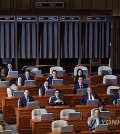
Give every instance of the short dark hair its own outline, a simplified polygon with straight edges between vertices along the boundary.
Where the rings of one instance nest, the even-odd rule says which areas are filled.
[[[31,91],[29,89],[24,89],[24,93],[26,90]]]
[[[56,70],[52,70],[52,74],[54,72],[58,73],[57,72]]]
[[[99,109],[95,109],[93,110],[93,114],[94,114],[96,110],[98,110],[99,114],[100,112],[100,110]]]
[[[56,89],[55,92],[58,91],[60,94],[61,92],[61,90],[60,89]]]
[[[27,72],[31,73],[32,72],[28,69],[26,69],[25,72]]]
[[[16,79],[14,78],[11,79],[11,84],[15,84],[16,83]]]

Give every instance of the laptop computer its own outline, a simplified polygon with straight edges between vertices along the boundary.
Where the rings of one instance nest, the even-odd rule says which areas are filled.
[[[95,128],[95,132],[104,131],[108,131],[108,124],[100,124]]]
[[[91,82],[90,78],[85,78],[84,80],[83,78],[83,83],[87,84],[91,84]]]
[[[113,94],[118,93],[119,88],[117,89],[110,89],[110,94]]]
[[[37,76],[38,76],[42,74],[42,70],[38,70],[36,71],[32,71],[32,75]]]
[[[117,105],[120,106],[120,99],[117,99]]]
[[[50,90],[45,90],[45,96],[54,96],[55,94],[55,90],[53,89],[48,89]]]
[[[109,115],[110,111],[100,111],[100,117],[104,119],[106,119]]]
[[[5,130],[2,132],[0,132],[0,134],[12,134],[13,131],[11,130]]]
[[[61,132],[73,132],[73,125],[68,125],[66,126],[61,126]]]
[[[109,84],[116,84],[117,83],[117,79],[106,79],[106,83]]]
[[[63,85],[63,79],[52,79],[52,85]]]
[[[81,70],[83,71],[83,75],[86,75],[84,76],[88,75],[88,70]]]
[[[112,74],[112,70],[101,70],[103,76],[104,75],[111,75]]]
[[[24,95],[24,91],[14,91],[13,94],[14,97],[23,97]]]
[[[35,80],[25,80],[25,86],[35,86]]]
[[[39,107],[39,101],[33,101],[31,102],[27,102],[27,108],[33,108],[34,109]]]
[[[78,89],[77,92],[78,95],[85,95],[87,92],[87,88],[80,88],[82,89]]]
[[[45,113],[43,114],[42,112],[41,116],[41,120],[53,120],[53,113]]]
[[[9,81],[0,81],[0,87],[9,87]]]
[[[57,75],[63,76],[65,74],[65,70],[58,70],[57,73]]]
[[[87,100],[87,105],[90,106],[97,106],[98,107],[99,100],[97,99],[93,100]]]
[[[80,112],[70,112],[68,116],[68,118],[80,118]]]
[[[6,77],[18,78],[18,71],[8,71],[8,76]]]

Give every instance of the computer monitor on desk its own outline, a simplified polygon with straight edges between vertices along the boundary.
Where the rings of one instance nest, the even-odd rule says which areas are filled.
[[[52,85],[63,85],[63,79],[53,79],[52,81]]]
[[[35,80],[25,80],[25,86],[35,86]]]
[[[8,75],[7,77],[16,78],[18,78],[18,71],[10,71],[9,70]]]
[[[90,106],[98,106],[99,100],[97,99],[93,100],[87,100],[87,105]]]
[[[27,102],[27,108],[33,108],[34,109],[39,107],[39,101],[33,101],[31,102]]]
[[[9,87],[9,81],[0,81],[0,87]]]

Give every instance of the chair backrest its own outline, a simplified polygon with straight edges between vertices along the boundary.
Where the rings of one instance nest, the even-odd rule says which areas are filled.
[[[98,69],[98,74],[99,76],[104,75],[105,75],[108,73],[110,76],[112,73],[112,68],[109,66],[100,66]],[[105,73],[106,73],[106,74],[105,74]]]
[[[32,68],[31,72],[32,71],[38,71],[38,68]]]
[[[21,85],[21,77],[19,77],[18,80],[17,85]]]
[[[111,94],[111,90],[114,90],[115,88],[115,90],[120,88],[119,86],[109,86],[107,89],[107,95],[110,95]]]
[[[10,88],[7,88],[7,93],[8,97],[12,97],[12,95],[13,97],[12,92]]]
[[[50,67],[50,73],[51,75],[53,70],[59,71],[63,70],[63,67],[57,66],[53,66],[55,67]]]
[[[64,109],[62,110],[61,110],[60,114],[60,118],[68,118],[70,112],[75,112],[75,110],[73,109]]]
[[[78,69],[82,69],[83,71],[83,75],[88,75],[88,71],[87,67],[83,66],[76,66],[74,69],[74,76],[77,76],[77,73]],[[84,74],[85,71],[86,74]]]
[[[103,78],[103,84],[117,84],[117,77],[114,75],[105,75]]]
[[[58,121],[53,121],[51,126],[52,128],[52,132],[61,132],[61,127],[64,126],[68,126],[68,122],[64,120],[56,120]]]
[[[41,119],[40,115],[43,113],[43,114],[47,113],[47,110],[45,109],[36,109],[32,110],[32,111],[31,115],[32,113],[31,117],[32,115],[32,119]]]

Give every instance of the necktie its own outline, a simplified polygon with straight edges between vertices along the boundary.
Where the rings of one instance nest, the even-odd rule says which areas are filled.
[[[92,94],[90,94],[90,100],[92,100]]]

